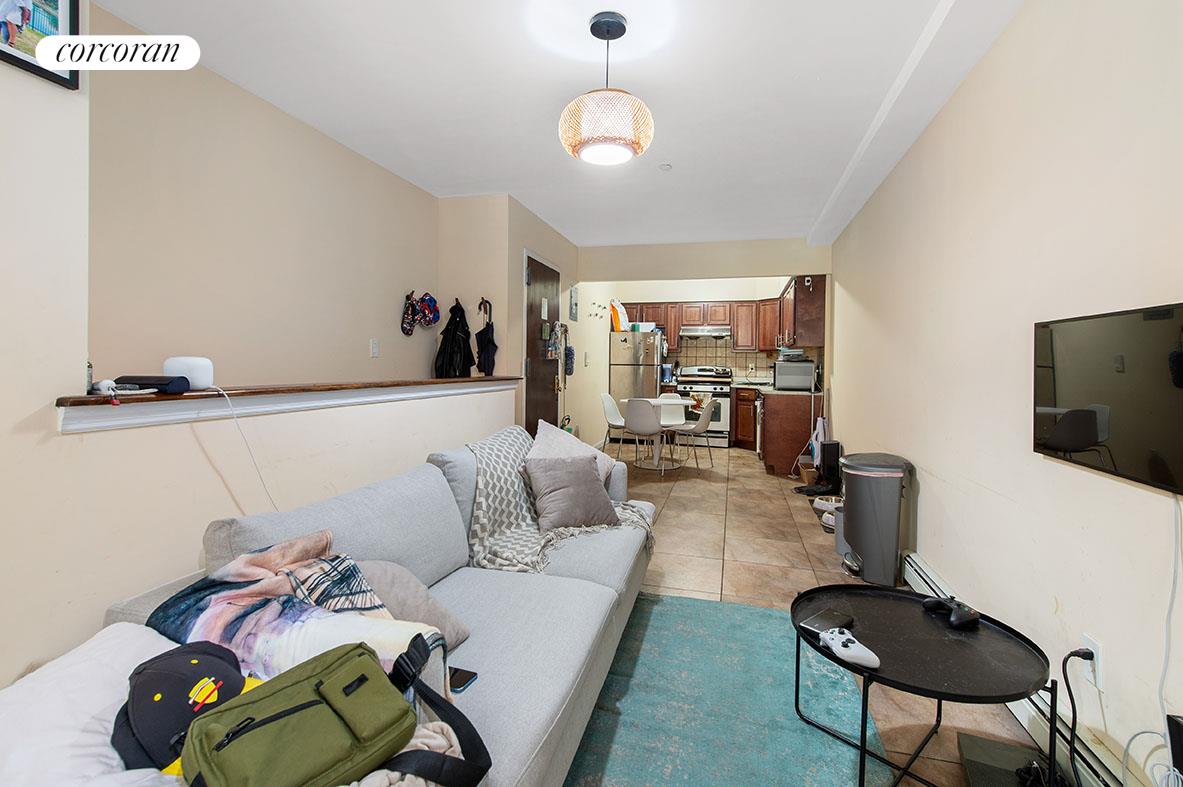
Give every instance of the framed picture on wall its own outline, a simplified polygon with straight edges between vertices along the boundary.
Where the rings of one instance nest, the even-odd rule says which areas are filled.
[[[79,35],[79,13],[78,0],[0,0],[0,60],[72,90],[77,90],[79,86],[79,74],[78,70],[56,71],[43,68],[38,62],[35,55],[37,43],[43,38],[50,35]]]

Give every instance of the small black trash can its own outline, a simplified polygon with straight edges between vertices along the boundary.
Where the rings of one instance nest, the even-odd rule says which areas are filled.
[[[842,457],[840,461],[844,487],[844,537],[861,568],[861,578],[866,582],[894,587],[898,584],[901,568],[901,531],[904,521],[903,511],[905,498],[912,486],[913,465],[904,458],[887,453],[861,453]]]

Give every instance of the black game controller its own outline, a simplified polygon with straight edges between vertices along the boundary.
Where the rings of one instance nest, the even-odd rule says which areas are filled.
[[[922,602],[924,610],[928,612],[949,613],[949,627],[959,630],[971,629],[978,626],[980,619],[980,614],[974,609],[952,597],[944,598],[935,597],[926,599]]]

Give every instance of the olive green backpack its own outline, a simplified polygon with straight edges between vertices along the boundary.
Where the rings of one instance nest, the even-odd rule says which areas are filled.
[[[419,679],[419,674],[431,651],[423,637],[417,634],[388,676],[372,650],[364,644],[342,645],[310,660],[196,718],[188,728],[182,753],[182,771],[193,787],[335,787],[357,781],[375,770],[386,769],[415,775],[447,787],[470,787],[479,784],[492,763],[478,732],[461,712]],[[397,754],[410,741],[418,722],[416,710],[403,696],[408,688],[456,733],[464,759],[422,749]]]

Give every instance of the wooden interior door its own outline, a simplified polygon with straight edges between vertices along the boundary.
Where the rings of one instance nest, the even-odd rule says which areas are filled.
[[[536,434],[538,421],[543,420],[558,426],[558,387],[559,359],[547,359],[547,338],[550,333],[544,333],[544,325],[551,326],[561,319],[559,298],[560,292],[560,278],[558,272],[534,258],[527,258],[526,277],[526,310],[525,331],[526,341],[525,364],[525,427],[532,436]]]

